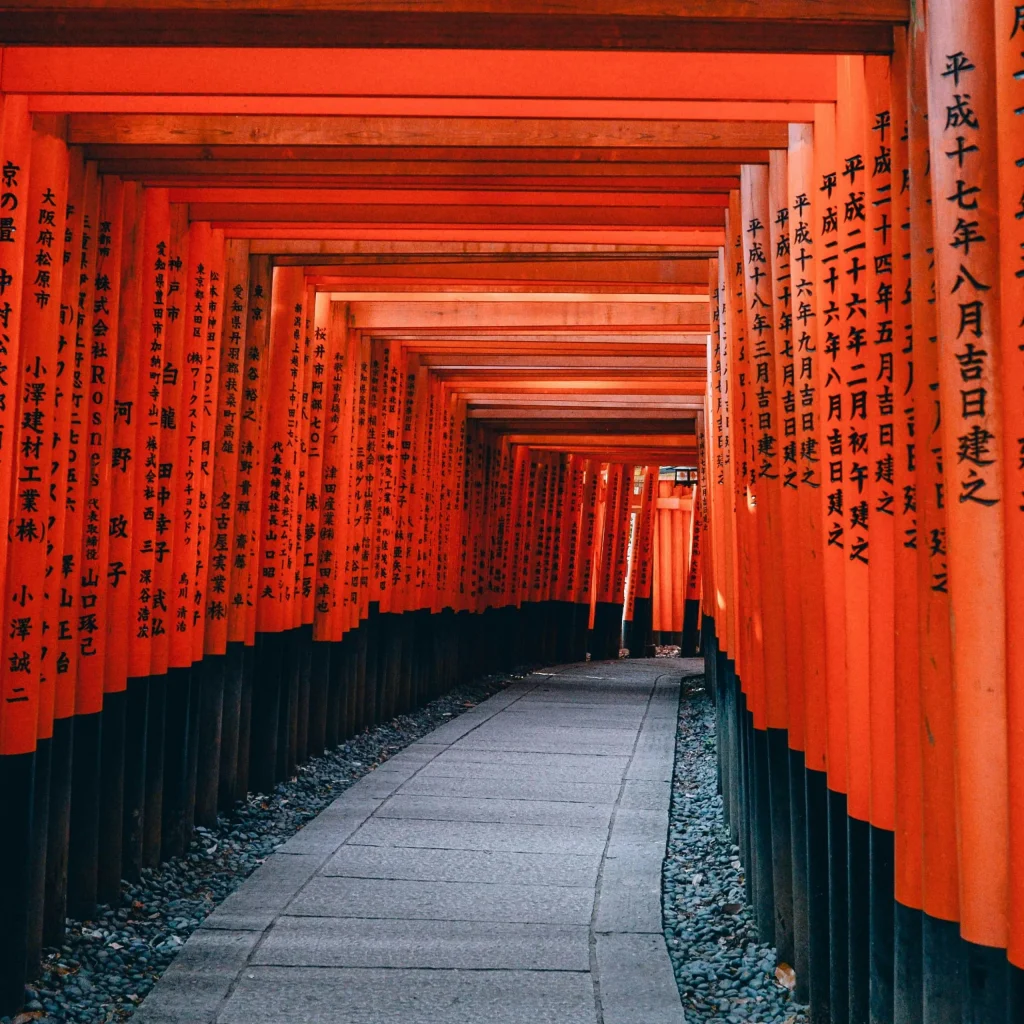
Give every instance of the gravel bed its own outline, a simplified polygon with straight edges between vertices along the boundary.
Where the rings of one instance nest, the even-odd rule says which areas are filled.
[[[191,933],[266,857],[360,778],[417,739],[505,688],[517,674],[487,677],[459,687],[421,709],[366,732],[300,767],[295,778],[277,785],[271,794],[251,794],[244,805],[219,818],[216,829],[197,828],[188,854],[143,872],[139,883],[123,882],[120,907],[103,907],[94,921],[69,920],[65,945],[46,950],[42,976],[27,988],[25,1010],[14,1017],[0,1017],[0,1024],[108,1024],[129,1019]]]
[[[775,1024],[807,1024],[806,1008],[792,1001],[789,990],[776,977],[792,981],[791,968],[777,963],[775,948],[758,941],[752,910],[744,903],[744,876],[737,847],[733,845],[723,818],[722,801],[717,792],[715,706],[704,688],[703,676],[684,680],[679,714],[668,847],[663,873],[663,914],[664,932],[688,1024]]]

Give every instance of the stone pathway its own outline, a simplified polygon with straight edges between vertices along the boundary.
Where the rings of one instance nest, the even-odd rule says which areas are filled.
[[[683,1013],[661,930],[661,869],[666,845],[681,663],[651,660],[577,664],[534,673],[402,751],[352,787],[273,855],[197,930],[135,1015],[138,1024],[682,1024]]]

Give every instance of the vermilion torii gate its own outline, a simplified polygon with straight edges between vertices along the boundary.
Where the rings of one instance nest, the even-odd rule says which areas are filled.
[[[815,1021],[1019,1020],[1024,914],[1021,716],[1022,402],[1024,10],[1010,1],[907,3],[903,0],[558,4],[443,0],[430,7],[392,1],[53,0],[0,4],[0,386],[0,488],[9,511],[0,540],[3,603],[0,804],[9,839],[0,856],[0,1012],[17,1007],[43,947],[141,868],[186,849],[193,827],[337,740],[425,699],[463,675],[522,661],[578,658],[615,653],[626,599],[638,636],[650,629],[658,465],[699,466],[693,509],[699,527],[701,634],[719,704],[723,796],[763,933],[793,965]]]

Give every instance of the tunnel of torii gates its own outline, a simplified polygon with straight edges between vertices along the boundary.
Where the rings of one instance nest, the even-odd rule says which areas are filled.
[[[304,759],[477,673],[618,654],[625,602],[631,654],[651,654],[655,598],[661,631],[675,634],[688,595],[718,707],[721,792],[761,934],[792,965],[814,1022],[1021,1022],[1024,1005],[1024,7],[1009,0],[726,0],[533,3],[270,0],[205,5],[193,0],[0,2],[0,490],[5,496],[0,737],[0,1013],[15,1010],[47,944],[60,944],[66,913],[85,918],[143,868],[186,850],[194,826],[291,773]],[[691,468],[696,486],[660,480],[662,466]]]

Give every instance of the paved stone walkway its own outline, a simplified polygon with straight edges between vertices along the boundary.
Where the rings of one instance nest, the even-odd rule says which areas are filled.
[[[133,1019],[140,1024],[653,1024],[681,1024],[683,1015],[662,933],[660,901],[681,668],[679,661],[651,660],[578,664],[535,673],[402,751],[352,787],[265,862],[194,934]]]

